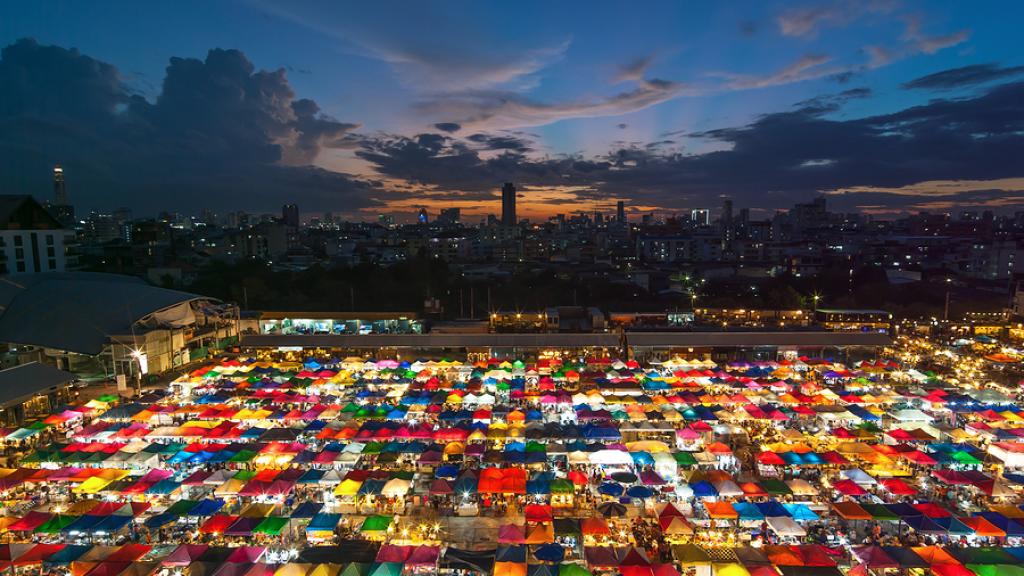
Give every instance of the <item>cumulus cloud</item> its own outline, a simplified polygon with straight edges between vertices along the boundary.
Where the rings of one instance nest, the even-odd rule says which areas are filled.
[[[232,50],[211,50],[205,60],[172,57],[155,103],[128,93],[116,68],[68,49],[21,40],[0,52],[0,183],[5,189],[41,193],[50,166],[59,162],[67,168],[72,197],[79,206],[109,208],[127,204],[147,212],[188,203],[218,209],[232,207],[269,209],[280,204],[282,198],[305,199],[337,208],[373,205],[373,186],[342,174],[324,171],[309,166],[322,149],[355,146],[350,133],[358,125],[340,122],[322,115],[314,101],[296,98],[283,70],[257,71],[242,53]]]
[[[902,88],[913,89],[946,90],[982,84],[1024,74],[1024,66],[1003,67],[995,63],[984,63],[965,66],[941,71],[923,76],[902,84]]]

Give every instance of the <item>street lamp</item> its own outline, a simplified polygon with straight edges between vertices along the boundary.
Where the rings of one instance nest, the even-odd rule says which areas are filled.
[[[138,370],[136,373],[136,391],[137,395],[141,396],[141,378],[144,373],[148,372],[148,359],[141,349],[137,348],[131,351],[130,355],[138,363]]]

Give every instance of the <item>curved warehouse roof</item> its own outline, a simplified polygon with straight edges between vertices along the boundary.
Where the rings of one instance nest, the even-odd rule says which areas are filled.
[[[26,345],[33,345],[91,355],[99,354],[111,336],[131,333],[133,325],[153,314],[187,302],[209,299],[195,294],[150,286],[138,278],[109,274],[71,272],[13,275],[0,277],[0,341]]]

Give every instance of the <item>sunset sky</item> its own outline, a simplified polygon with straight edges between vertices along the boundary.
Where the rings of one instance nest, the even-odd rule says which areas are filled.
[[[47,200],[52,165],[65,165],[69,194],[81,211],[129,206],[140,216],[161,210],[277,212],[284,202],[297,202],[304,213],[332,212],[358,218],[461,205],[465,214],[498,213],[500,183],[512,179],[520,189],[520,214],[527,217],[604,209],[623,198],[634,214],[719,206],[725,196],[763,215],[824,193],[836,209],[880,214],[989,207],[1002,212],[1024,209],[1024,50],[1019,31],[1024,5],[1019,2],[890,1],[808,2],[339,2],[228,0],[220,2],[5,2],[0,13],[0,193],[28,193]]]

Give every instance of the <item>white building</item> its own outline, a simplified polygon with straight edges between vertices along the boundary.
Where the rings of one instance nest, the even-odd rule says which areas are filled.
[[[62,228],[58,221],[29,195],[0,195],[0,274],[63,272],[66,268],[66,237],[70,232]]]

